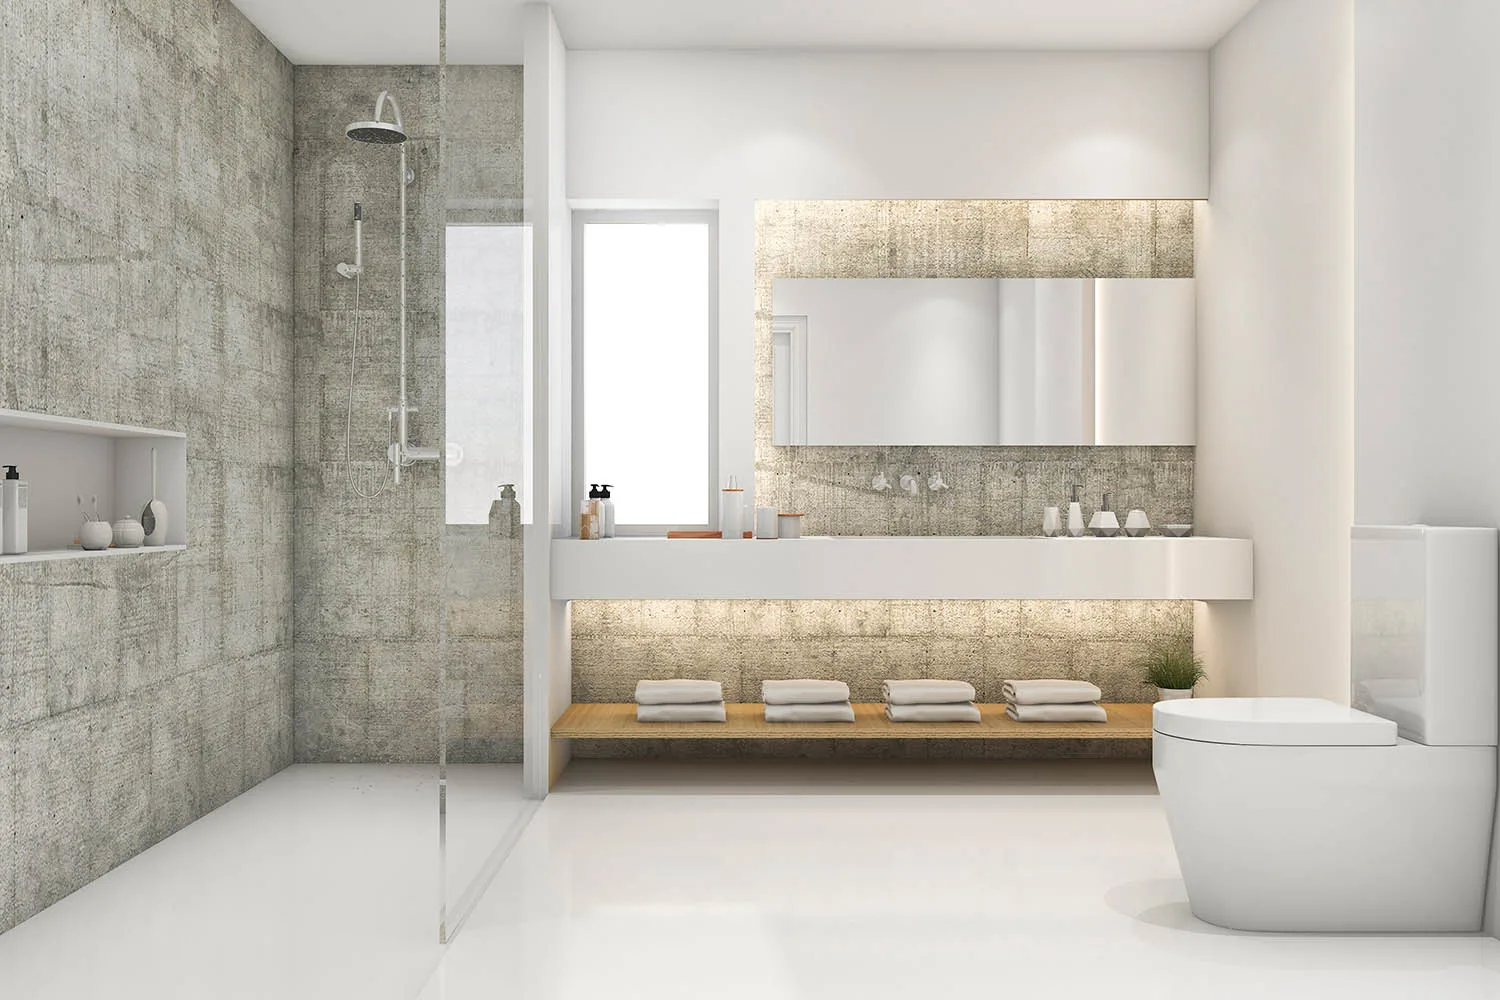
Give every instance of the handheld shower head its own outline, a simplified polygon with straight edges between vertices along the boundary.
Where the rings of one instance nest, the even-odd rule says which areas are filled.
[[[382,91],[378,96],[372,120],[352,123],[346,129],[346,135],[356,141],[377,144],[401,144],[407,139],[398,102],[388,91]],[[391,105],[394,117],[393,124],[382,121],[384,106],[388,100]]]

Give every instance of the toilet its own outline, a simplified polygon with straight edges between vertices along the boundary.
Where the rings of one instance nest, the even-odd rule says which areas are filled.
[[[1386,932],[1470,932],[1481,930],[1496,797],[1497,689],[1497,533],[1493,529],[1414,526],[1353,528],[1351,542],[1351,704],[1304,698],[1204,698],[1157,703],[1153,713],[1153,767],[1192,910],[1202,920],[1227,928],[1261,931]]]

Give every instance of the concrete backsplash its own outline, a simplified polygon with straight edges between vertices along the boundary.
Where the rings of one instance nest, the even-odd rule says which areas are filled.
[[[0,571],[0,931],[30,916],[274,773],[292,760],[292,69],[227,0],[8,0],[0,12],[0,100],[7,140],[0,144],[0,407],[184,431],[188,441],[188,551],[116,559],[20,564]]]
[[[630,702],[638,679],[692,676],[722,681],[727,701],[758,702],[763,679],[810,677],[847,681],[853,701],[880,702],[880,684],[884,679],[938,677],[970,681],[981,701],[999,702],[1001,682],[1009,678],[1058,677],[1087,679],[1101,686],[1105,701],[1151,701],[1136,662],[1162,639],[1192,636],[1193,614],[1191,602],[963,601],[579,601],[572,604],[574,699],[581,702]],[[1021,746],[919,741],[876,741],[871,746],[825,745],[832,741],[768,741],[763,745],[707,745],[696,740],[687,751],[669,741],[612,745],[605,741],[582,741],[574,747],[579,756],[697,755],[912,756],[1124,756],[1142,749],[1124,744],[1049,741]]]
[[[442,447],[444,440],[443,238],[447,221],[519,221],[521,173],[521,73],[519,67],[458,67],[450,69],[444,112],[436,67],[303,67],[295,71],[296,401],[296,760],[435,762],[443,656],[441,624],[449,601],[458,606],[447,643],[448,683],[443,694],[453,760],[518,760],[520,705],[519,543],[445,535],[442,469],[428,462],[404,471],[401,486],[389,485],[385,409],[397,403],[398,322],[398,154],[394,148],[353,143],[343,133],[349,122],[369,115],[378,92],[388,88],[401,102],[414,181],[407,189],[409,381],[415,442]],[[352,208],[356,200],[364,206],[365,273],[358,286],[333,271],[353,254]],[[352,345],[357,342],[350,463],[344,456]],[[469,568],[477,559],[504,570],[478,587]]]
[[[1039,534],[1043,507],[1067,502],[1070,484],[1083,483],[1088,510],[1097,505],[1104,490],[1114,491],[1117,510],[1141,506],[1156,525],[1193,520],[1193,447],[790,447],[772,445],[772,291],[775,278],[980,277],[1192,277],[1194,260],[1193,201],[764,201],[757,204],[755,354],[756,502],[807,514],[806,532],[821,535],[1022,535]],[[896,474],[940,471],[952,489],[939,494],[876,493],[869,484],[876,470]]]

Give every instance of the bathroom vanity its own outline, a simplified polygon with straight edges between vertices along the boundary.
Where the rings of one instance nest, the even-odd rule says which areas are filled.
[[[947,536],[843,537],[766,541],[678,540],[639,538],[598,541],[553,540],[551,547],[553,600],[615,599],[948,600],[1165,600],[1236,601],[1253,598],[1253,546],[1249,539],[1198,537],[1105,538],[975,537]]]

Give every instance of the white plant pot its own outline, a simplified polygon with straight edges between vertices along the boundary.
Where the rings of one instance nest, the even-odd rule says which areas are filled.
[[[1158,701],[1166,701],[1184,699],[1193,697],[1193,689],[1170,689],[1157,687]]]

